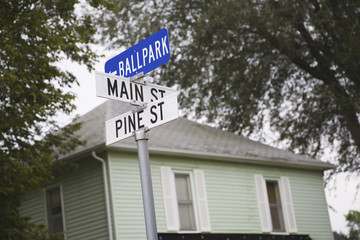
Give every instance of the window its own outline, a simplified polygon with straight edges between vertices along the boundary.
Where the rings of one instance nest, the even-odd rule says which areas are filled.
[[[270,180],[266,180],[266,185],[269,204],[271,219],[273,228],[273,232],[285,232],[285,227],[283,214],[280,196],[278,181]]]
[[[177,200],[178,207],[179,217],[180,230],[185,231],[183,230],[188,230],[192,231],[196,230],[196,224],[195,219],[194,206],[192,192],[191,188],[190,175],[185,173],[175,173],[175,184]]]
[[[164,204],[166,220],[166,223],[168,231],[180,231],[184,232],[188,231],[192,232],[197,231],[206,232],[210,232],[210,224],[206,192],[206,188],[204,174],[203,170],[197,170],[185,172],[172,170],[170,167],[161,167],[161,171],[164,199]]]
[[[255,175],[255,180],[258,203],[262,230],[264,232],[288,232],[293,233],[297,231],[296,221],[293,206],[291,194],[289,178],[287,177],[282,177],[279,179],[265,179],[260,175]]]
[[[62,231],[64,231],[63,208],[61,188],[59,184],[58,186],[50,188],[46,190],[46,204],[47,220],[48,228],[50,233],[56,233]]]

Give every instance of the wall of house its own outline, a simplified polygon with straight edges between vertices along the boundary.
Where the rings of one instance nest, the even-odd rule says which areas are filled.
[[[167,232],[164,208],[160,170],[160,166],[168,166],[176,170],[189,170],[204,169],[212,233],[261,233],[261,228],[256,193],[254,175],[260,174],[268,178],[278,178],[283,175],[289,177],[298,232],[298,234],[309,234],[313,240],[328,240],[333,238],[329,220],[321,171],[316,171],[264,166],[218,161],[204,160],[176,157],[170,157],[150,155],[152,177],[158,232]],[[110,183],[111,185],[115,231],[116,239],[146,239],[144,222],[141,189],[137,153],[123,153],[114,151],[109,153],[108,158]]]
[[[106,213],[104,189],[102,170],[102,166],[100,162],[89,156],[76,162],[78,166],[77,170],[58,176],[49,186],[60,184],[62,185],[64,204],[66,235],[66,240],[95,239],[108,239],[108,230],[107,226]],[[34,223],[46,224],[46,216],[44,191],[30,191],[27,196],[27,200],[23,202],[20,211],[23,216],[31,216]]]

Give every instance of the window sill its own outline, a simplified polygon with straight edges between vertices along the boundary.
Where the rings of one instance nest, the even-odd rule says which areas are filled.
[[[269,234],[274,235],[290,235],[290,233],[288,232],[272,232]]]

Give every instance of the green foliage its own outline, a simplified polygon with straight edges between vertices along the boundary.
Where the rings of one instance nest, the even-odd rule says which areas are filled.
[[[81,144],[73,134],[81,125],[77,123],[71,124],[61,130],[54,119],[58,112],[70,113],[75,107],[73,103],[74,94],[63,91],[63,87],[70,87],[78,83],[75,77],[69,72],[62,70],[55,64],[65,58],[85,65],[91,70],[97,56],[88,45],[93,42],[93,38],[96,31],[91,15],[83,14],[75,14],[76,0],[9,0],[0,2],[0,139],[0,239],[48,239],[47,232],[44,227],[31,224],[19,215],[18,208],[26,190],[33,187],[38,187],[52,179],[55,172],[61,164],[54,164],[61,155]],[[102,7],[110,4],[105,1],[89,1],[93,7]],[[54,236],[50,239],[59,239],[59,236]]]
[[[121,10],[104,14],[100,20],[103,27],[103,40],[107,43],[111,42],[114,47],[128,47],[165,26],[169,31],[172,57],[169,63],[152,75],[156,81],[162,84],[172,85],[176,84],[181,87],[183,93],[179,97],[182,108],[189,113],[195,112],[197,117],[205,117],[222,128],[240,134],[261,134],[265,124],[269,122],[272,131],[278,134],[278,140],[286,144],[288,149],[315,157],[321,157],[328,146],[338,153],[339,165],[336,171],[359,172],[360,166],[360,29],[360,2],[347,0],[343,1],[327,1],[319,0],[297,1],[254,0],[236,1],[217,0],[201,1],[134,1],[114,0]]]
[[[348,223],[347,224],[348,228],[349,226],[349,233],[348,235],[341,233],[338,234],[345,240],[360,240],[360,211],[350,210],[346,216],[345,214],[345,217]]]
[[[360,240],[360,211],[350,210],[348,214],[346,215],[346,219],[348,223],[347,225],[350,229],[349,234],[349,239],[352,240]]]

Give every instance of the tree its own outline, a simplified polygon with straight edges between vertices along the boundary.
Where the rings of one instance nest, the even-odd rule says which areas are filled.
[[[348,223],[347,224],[348,228],[349,226],[349,232],[348,236],[342,233],[338,234],[344,239],[349,240],[360,240],[360,211],[350,210],[346,216],[345,214],[345,217]]]
[[[337,1],[311,0],[305,1],[247,0],[243,1],[221,0],[199,1],[134,1],[114,0],[121,8],[119,12],[102,14],[103,42],[112,43],[112,47],[128,47],[164,27],[168,27],[172,56],[169,63],[153,74],[154,79],[162,84],[179,85],[182,90],[180,97],[180,104],[185,111],[196,113],[196,117],[206,116],[209,122],[217,124],[221,128],[240,134],[252,135],[263,134],[264,124],[269,123],[271,130],[277,134],[277,140],[285,144],[286,148],[297,153],[306,154],[319,158],[329,146],[338,154],[338,167],[335,172],[345,171],[359,173],[360,165],[360,1]]]
[[[55,64],[65,58],[86,65],[90,70],[97,56],[88,45],[94,41],[93,35],[96,31],[91,15],[83,14],[75,14],[75,8],[76,0],[20,0],[0,1],[0,133],[0,239],[48,239],[45,227],[29,223],[29,220],[20,216],[18,208],[24,197],[25,191],[33,187],[40,187],[51,180],[55,172],[63,163],[56,161],[60,155],[78,146],[80,142],[72,133],[79,128],[80,124],[71,124],[61,130],[54,118],[59,111],[70,113],[75,107],[72,101],[75,97],[73,93],[64,92],[63,87],[70,87],[77,83],[76,78],[70,73],[62,70]],[[94,0],[89,2],[92,7],[99,7],[110,6],[106,1]]]

